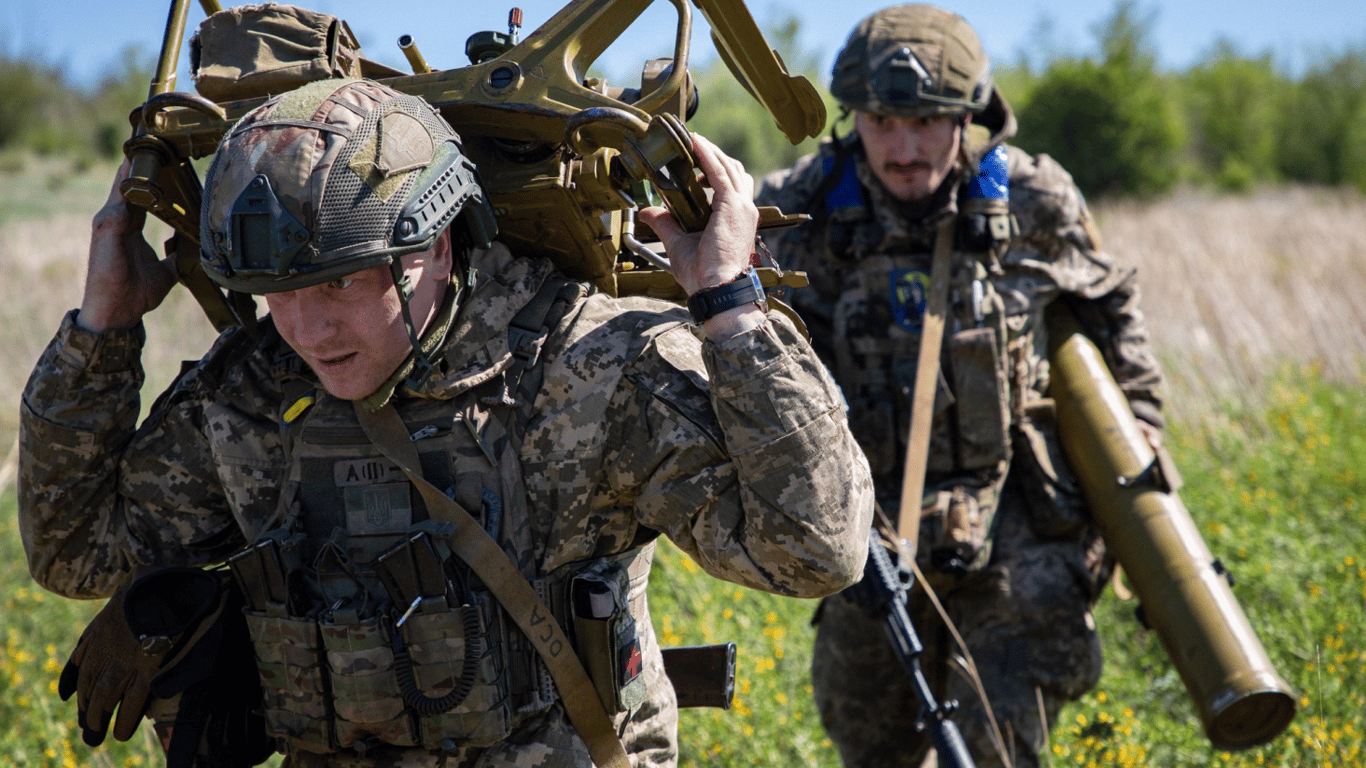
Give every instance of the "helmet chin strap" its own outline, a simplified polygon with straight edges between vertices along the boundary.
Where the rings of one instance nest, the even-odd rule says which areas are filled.
[[[412,349],[414,358],[413,368],[407,383],[410,388],[417,389],[428,379],[436,367],[422,348],[411,312],[410,300],[415,290],[403,267],[401,257],[397,257],[389,264],[394,284],[400,300],[401,311]]]
[[[402,315],[412,349],[413,367],[405,383],[413,391],[419,390],[434,372],[436,365],[430,354],[423,348],[417,327],[413,319],[410,300],[416,290],[405,272],[399,256],[390,263],[390,270],[400,301]],[[470,289],[475,281],[475,271],[469,264],[469,250],[465,249],[462,257],[457,257],[453,242],[451,279],[459,282],[456,295],[452,300],[456,306],[453,312],[457,312],[465,297],[465,293]],[[433,354],[440,345],[433,345]],[[443,333],[449,333],[448,326]]]

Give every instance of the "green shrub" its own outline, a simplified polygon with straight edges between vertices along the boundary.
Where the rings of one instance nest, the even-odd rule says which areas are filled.
[[[1271,181],[1277,178],[1277,140],[1286,122],[1284,114],[1290,83],[1274,69],[1269,53],[1256,58],[1244,58],[1229,42],[1221,41],[1210,56],[1186,73],[1183,79],[1189,122],[1192,129],[1192,150],[1207,173],[1213,175],[1218,186],[1235,191],[1246,191],[1254,181]]]
[[[1326,184],[1353,183],[1366,190],[1366,171],[1349,165],[1366,157],[1366,136],[1360,126],[1360,120],[1366,116],[1366,49],[1356,49],[1328,59],[1310,70],[1292,91],[1286,111],[1287,119],[1278,144],[1279,171],[1288,179]]]
[[[1030,92],[1028,103],[1019,112],[1020,132],[1016,143],[1028,151],[1049,153],[1070,171],[1079,187],[1088,195],[1151,194],[1168,190],[1178,178],[1177,152],[1183,140],[1181,123],[1173,103],[1166,94],[1166,82],[1155,72],[1155,56],[1147,42],[1151,20],[1135,20],[1133,0],[1121,0],[1100,33],[1101,60],[1059,60],[1050,65]]]

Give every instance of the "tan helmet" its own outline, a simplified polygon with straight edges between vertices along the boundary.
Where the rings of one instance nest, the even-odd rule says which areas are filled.
[[[379,265],[394,267],[400,254],[425,250],[458,218],[461,241],[452,242],[458,265],[470,245],[487,245],[496,232],[496,222],[472,162],[465,156],[458,135],[427,102],[371,81],[352,79],[321,80],[273,98],[243,117],[224,137],[206,175],[201,216],[201,262],[212,279],[229,290],[258,294],[299,289]]]
[[[962,16],[931,5],[911,4],[885,8],[863,19],[854,29],[836,59],[832,74],[831,93],[846,109],[887,115],[916,117],[984,111],[995,91],[990,62],[975,31]]]

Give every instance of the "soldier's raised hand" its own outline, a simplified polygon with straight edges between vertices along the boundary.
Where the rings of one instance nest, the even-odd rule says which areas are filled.
[[[712,214],[703,232],[685,233],[663,207],[651,207],[639,211],[638,217],[659,236],[665,247],[673,275],[688,295],[729,282],[749,268],[760,214],[753,200],[755,182],[740,161],[730,157],[705,137],[693,133],[692,139],[699,166],[704,174],[703,183],[712,188]],[[719,339],[756,326],[763,320],[763,312],[755,305],[751,304],[717,315],[702,325],[709,338]]]
[[[176,281],[174,268],[169,259],[161,259],[143,237],[142,230],[146,215],[144,210],[128,203],[119,192],[119,187],[130,171],[126,159],[119,169],[106,202],[93,219],[85,289],[77,321],[82,327],[99,332],[116,328],[132,328],[145,315],[161,303]]]

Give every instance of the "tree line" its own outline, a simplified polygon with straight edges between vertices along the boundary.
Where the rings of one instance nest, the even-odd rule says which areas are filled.
[[[1045,62],[996,62],[996,78],[1019,120],[1020,130],[1013,143],[1031,152],[1045,152],[1060,160],[1090,197],[1159,195],[1182,183],[1239,192],[1259,184],[1285,182],[1352,186],[1366,193],[1366,44],[1322,55],[1296,76],[1280,70],[1269,53],[1248,54],[1226,41],[1216,41],[1202,60],[1179,73],[1160,70],[1152,37],[1154,16],[1142,14],[1135,0],[1118,0],[1108,18],[1097,28],[1093,52],[1049,57]],[[0,156],[20,152],[114,158],[129,134],[128,113],[145,99],[155,53],[128,48],[99,84],[83,88],[72,84],[60,65],[0,53]],[[771,119],[717,59],[711,59],[693,71],[701,106],[689,124],[759,173],[783,167],[814,148],[814,139],[793,147],[778,135]],[[847,132],[852,126],[825,92],[829,74],[820,70],[821,53],[801,49],[801,19],[790,16],[767,23],[766,34],[791,72],[807,75],[827,99],[827,131]]]
[[[1017,143],[1026,150],[1050,153],[1069,169],[1087,195],[1163,193],[1179,182],[1243,191],[1258,183],[1292,182],[1328,185],[1350,185],[1366,192],[1366,44],[1322,56],[1296,78],[1279,71],[1270,54],[1246,55],[1225,39],[1216,41],[1203,59],[1183,72],[1163,73],[1156,67],[1157,51],[1152,42],[1153,15],[1142,16],[1133,0],[1121,0],[1097,31],[1097,51],[1091,56],[1053,60],[1036,72],[1024,62],[999,70],[998,77],[1021,122]]]

